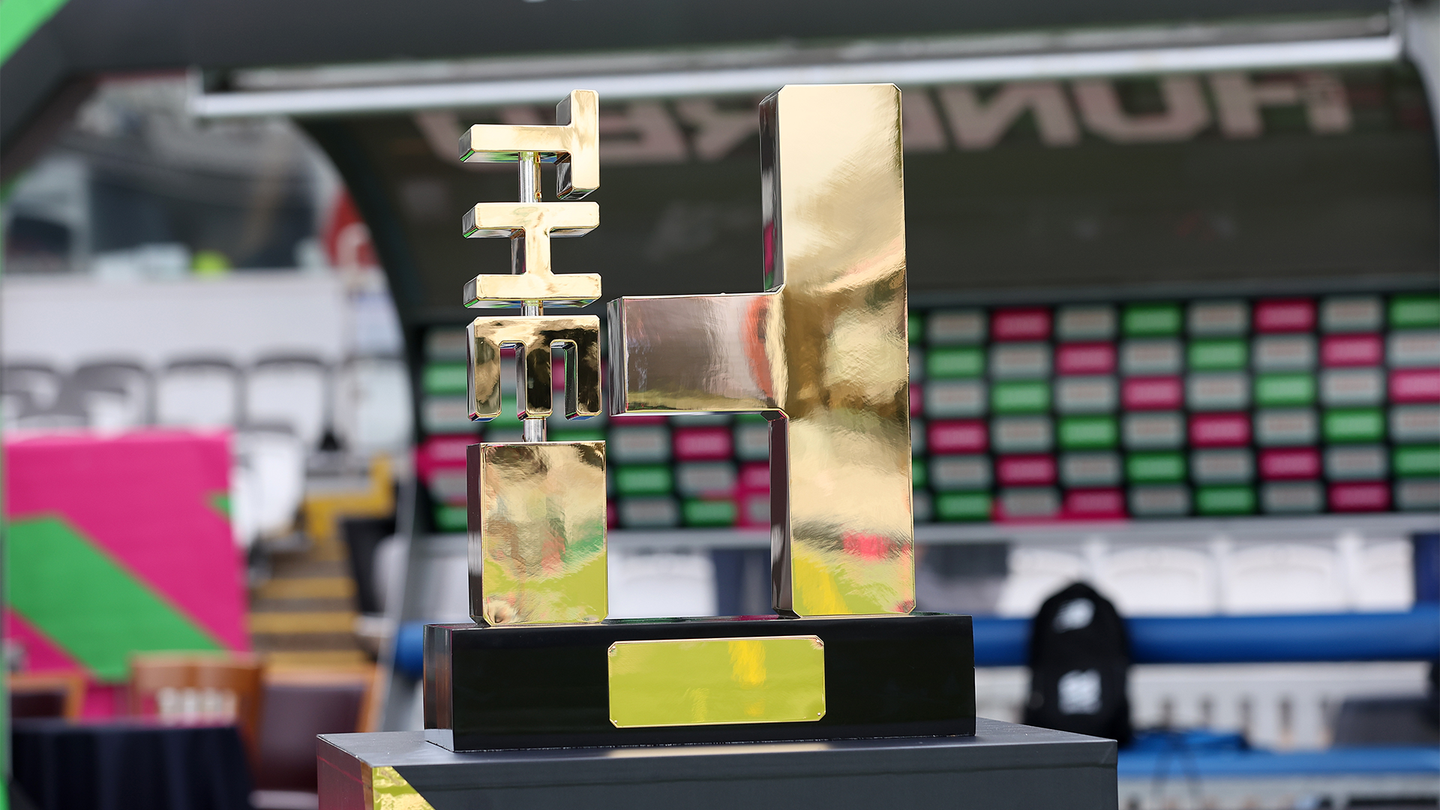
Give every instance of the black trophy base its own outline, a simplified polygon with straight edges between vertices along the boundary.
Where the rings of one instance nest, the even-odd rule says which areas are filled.
[[[706,746],[660,746],[620,749],[586,748],[524,752],[451,753],[426,741],[434,732],[407,731],[319,736],[319,805],[326,810],[374,810],[382,792],[390,807],[432,807],[436,810],[473,810],[479,808],[581,808],[585,810],[636,810],[640,808],[682,808],[686,810],[865,810],[936,808],[1002,808],[1006,810],[1117,810],[1116,743],[1110,740],[980,719],[974,736]],[[1186,788],[1179,776],[1166,790]],[[1138,780],[1142,796],[1150,780]]]
[[[427,738],[453,751],[697,743],[794,741],[892,737],[967,736],[975,734],[974,652],[971,617],[940,614],[914,614],[906,617],[611,620],[597,625],[493,628],[470,624],[429,625],[425,629],[425,718]],[[610,722],[607,650],[616,641],[709,639],[815,634],[825,643],[825,716],[814,722],[619,728]]]

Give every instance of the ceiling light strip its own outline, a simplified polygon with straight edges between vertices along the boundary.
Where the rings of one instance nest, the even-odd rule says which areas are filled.
[[[253,92],[195,93],[190,100],[192,114],[209,119],[279,115],[316,116],[392,113],[547,102],[566,95],[575,85],[595,90],[607,101],[652,98],[675,98],[768,92],[787,84],[816,84],[890,82],[903,86],[1223,71],[1290,69],[1308,67],[1391,63],[1400,60],[1403,48],[1398,36],[1386,36],[1310,41],[969,58],[773,66],[738,69],[557,77],[521,80],[423,84]]]

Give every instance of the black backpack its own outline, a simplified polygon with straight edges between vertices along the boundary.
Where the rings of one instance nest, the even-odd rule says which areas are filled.
[[[1029,653],[1031,687],[1023,722],[1029,725],[1113,739],[1125,746],[1132,735],[1127,687],[1130,653],[1125,624],[1111,602],[1085,583],[1074,583],[1045,600],[1032,623]]]

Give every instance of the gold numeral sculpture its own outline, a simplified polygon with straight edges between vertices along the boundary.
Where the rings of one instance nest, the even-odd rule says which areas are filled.
[[[469,377],[472,420],[488,420],[500,416],[500,347],[513,346],[518,347],[517,415],[522,419],[543,419],[551,414],[551,347],[564,348],[566,361],[566,416],[571,419],[597,416],[600,411],[599,320],[596,316],[548,316],[541,318],[514,318],[476,319],[468,328],[468,345],[472,354]]]
[[[906,287],[900,92],[894,85],[787,86],[761,103],[765,292],[756,294],[620,298],[609,305],[611,413],[762,412],[770,419],[774,607],[787,616],[908,614],[914,607],[914,581]]]
[[[599,188],[598,96],[594,91],[574,90],[556,106],[557,125],[551,126],[502,125],[474,125],[461,137],[459,158],[464,162],[486,163],[524,162],[530,154],[540,162],[557,164],[556,195],[563,200],[581,199]]]
[[[523,248],[515,251],[516,265],[521,272],[514,275],[479,275],[466,284],[465,293],[466,305],[476,307],[515,307],[530,300],[561,306],[585,306],[600,297],[601,282],[599,274],[579,274],[553,275],[551,268],[550,237],[582,236],[599,225],[599,209],[597,204],[584,202],[558,202],[554,203],[480,203],[464,217],[463,230],[466,237],[509,237],[521,242]]]
[[[601,280],[597,274],[553,275],[551,270],[549,238],[581,236],[599,225],[599,208],[595,203],[540,202],[538,178],[539,163],[556,163],[557,195],[561,200],[578,200],[599,188],[598,103],[594,91],[576,90],[558,105],[556,126],[474,125],[460,139],[460,157],[463,162],[520,162],[522,191],[520,203],[480,203],[466,214],[462,230],[467,237],[510,237],[512,241],[512,275],[479,275],[465,286],[466,307],[504,308],[539,303],[564,306],[583,306],[600,298]]]
[[[902,615],[914,610],[914,580],[903,178],[899,91],[892,85],[787,86],[761,103],[765,293],[622,298],[610,303],[610,409],[612,413],[760,412],[770,420],[774,605],[787,616]],[[461,139],[462,160],[521,163],[521,202],[479,204],[464,217],[465,236],[512,238],[512,275],[480,275],[465,288],[467,307],[521,306],[521,317],[477,319],[470,326],[472,420],[499,415],[499,348],[518,345],[521,380],[517,399],[527,443],[476,445],[469,457],[472,617],[488,624],[595,622],[606,617],[604,442],[545,443],[543,416],[550,414],[550,347],[562,346],[567,358],[566,417],[583,418],[599,412],[597,319],[544,316],[542,306],[587,304],[600,296],[599,276],[551,273],[549,237],[582,235],[598,225],[598,205],[574,201],[599,186],[595,95],[577,90],[558,106],[555,127],[476,125]],[[557,162],[557,194],[568,201],[540,202],[537,166]]]
[[[470,417],[480,422],[500,415],[500,348],[518,346],[517,410],[525,432],[522,443],[486,443],[470,446],[467,456],[470,612],[476,622],[500,626],[599,622],[607,616],[605,449],[604,442],[546,442],[544,418],[551,413],[551,348],[562,347],[566,358],[566,417],[572,419],[596,416],[600,411],[599,320],[594,316],[545,316],[543,306],[581,306],[599,298],[601,285],[598,274],[554,275],[551,270],[549,238],[583,235],[600,224],[597,204],[575,201],[599,187],[596,93],[580,89],[558,105],[556,126],[475,125],[461,138],[460,155],[465,162],[519,162],[520,200],[516,203],[480,203],[465,215],[461,228],[466,237],[509,237],[512,242],[511,275],[480,275],[466,285],[466,307],[521,307],[520,316],[477,318],[468,326]],[[538,167],[545,162],[557,163],[557,195],[567,202],[541,202]]]

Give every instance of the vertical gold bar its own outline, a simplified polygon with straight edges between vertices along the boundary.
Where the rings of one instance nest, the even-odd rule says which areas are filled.
[[[474,621],[491,625],[523,625],[598,622],[607,616],[605,444],[599,441],[489,444],[470,445],[467,454],[469,544],[470,612]]]
[[[800,615],[911,612],[914,604],[913,530],[909,419],[906,272],[900,91],[892,85],[787,87],[764,101],[761,110],[762,144],[769,144],[770,164],[762,170],[762,187],[771,191],[764,220],[776,237],[766,269],[771,284],[780,285],[787,377],[784,421],[772,422],[772,456],[788,466],[788,513],[782,515],[790,541],[773,543],[781,608]]]
[[[903,175],[899,90],[892,85],[788,86],[762,102],[761,115],[766,294],[624,298],[611,303],[612,413],[758,411],[771,418],[772,546],[775,608],[785,614],[807,616],[910,613],[914,605],[914,584]]]

